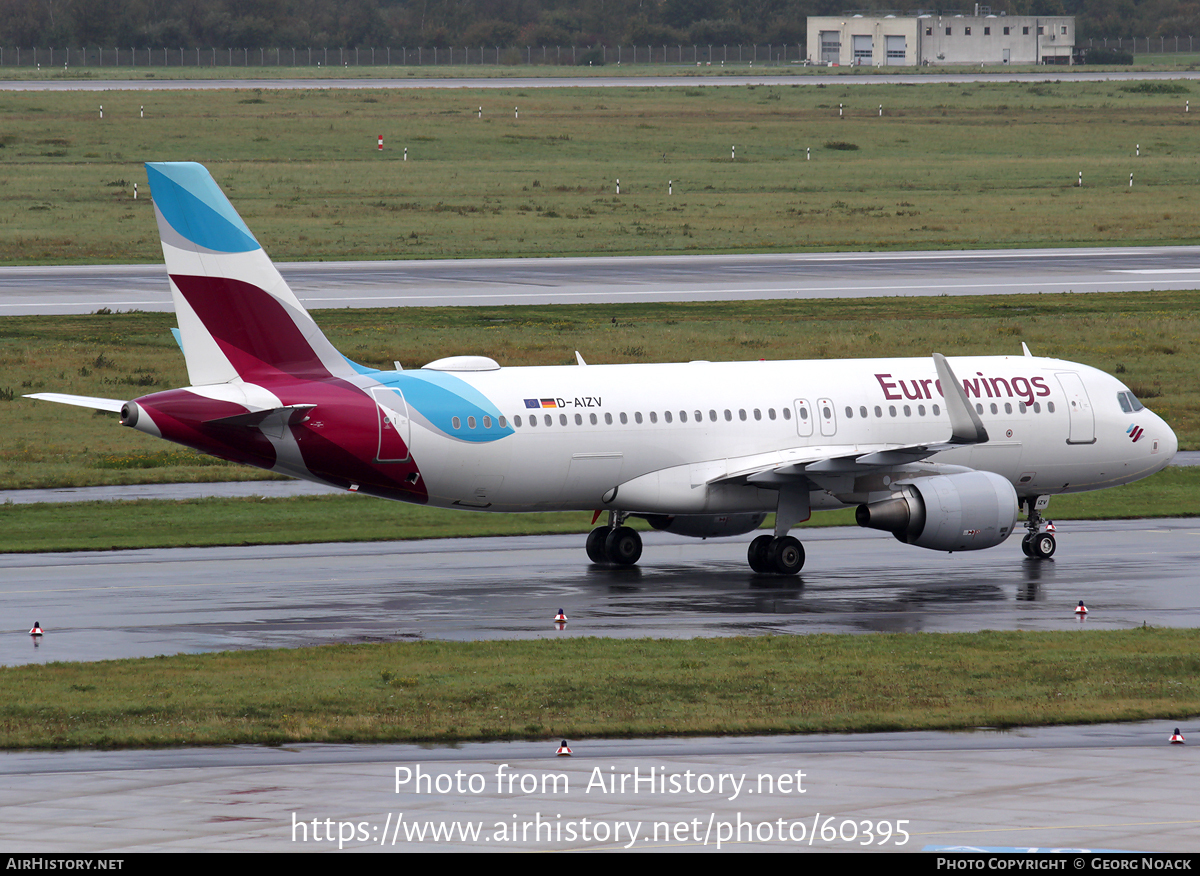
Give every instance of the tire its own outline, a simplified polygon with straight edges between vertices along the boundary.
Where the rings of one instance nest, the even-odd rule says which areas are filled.
[[[768,554],[768,560],[772,571],[784,575],[795,575],[802,569],[805,559],[805,553],[802,545],[795,537],[785,536],[780,538],[772,540]]]
[[[768,554],[772,538],[768,535],[761,535],[752,540],[748,549],[748,561],[752,570],[757,573],[768,573],[772,570],[768,558]]]
[[[590,532],[587,538],[586,545],[586,551],[589,558],[593,563],[600,564],[604,564],[608,562],[608,557],[605,550],[605,541],[609,531],[608,527],[597,527]]]
[[[1026,557],[1033,558],[1034,556],[1032,545],[1034,535],[1028,534],[1021,540],[1021,548],[1023,553]]]
[[[630,528],[622,526],[612,529],[608,534],[605,540],[605,553],[609,562],[619,565],[632,565],[636,563],[642,554],[642,542],[637,532]]]
[[[1031,544],[1032,554],[1036,557],[1042,559],[1049,559],[1055,553],[1056,547],[1056,541],[1054,536],[1049,533],[1042,533],[1034,537]]]

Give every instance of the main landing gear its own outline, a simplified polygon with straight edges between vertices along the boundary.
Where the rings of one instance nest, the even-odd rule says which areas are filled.
[[[610,525],[594,528],[589,534],[586,543],[586,549],[589,559],[598,564],[609,564],[626,566],[635,564],[642,554],[642,542],[639,534],[631,528],[621,525],[627,515],[610,512]]]
[[[1036,506],[1036,498],[1032,497],[1026,499],[1027,518],[1026,527],[1028,533],[1022,540],[1022,550],[1025,556],[1034,559],[1048,559],[1053,556],[1056,549],[1055,529],[1053,522],[1044,520]]]
[[[768,535],[762,535],[755,538],[751,543],[748,550],[748,562],[754,572],[768,574],[795,575],[802,569],[805,559],[805,551],[800,541],[791,536],[776,537]]]

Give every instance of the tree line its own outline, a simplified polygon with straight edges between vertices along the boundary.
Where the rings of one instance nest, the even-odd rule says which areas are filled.
[[[535,0],[0,0],[0,46],[218,47],[377,47],[673,45],[803,44],[807,16],[844,14],[850,4],[826,0]],[[1007,0],[1007,5],[990,7],[994,13],[1077,16],[1077,39],[1200,35],[1200,0]],[[858,1],[860,11],[896,7],[896,0]],[[956,11],[972,13],[975,5],[964,1]]]

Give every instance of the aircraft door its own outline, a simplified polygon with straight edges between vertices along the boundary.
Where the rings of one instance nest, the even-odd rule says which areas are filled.
[[[1069,417],[1070,431],[1067,444],[1095,444],[1095,417],[1084,384],[1078,373],[1072,372],[1063,372],[1055,374],[1065,393]]]
[[[800,437],[810,437],[813,433],[814,409],[807,399],[796,399],[794,403],[794,409],[796,420],[797,432]]]
[[[821,429],[822,436],[833,436],[836,432],[836,414],[833,402],[829,399],[818,399],[816,412],[820,419]]]
[[[407,462],[410,457],[410,422],[406,402],[399,390],[386,387],[374,387],[371,391],[376,404],[378,422],[379,440],[376,462],[383,463]]]

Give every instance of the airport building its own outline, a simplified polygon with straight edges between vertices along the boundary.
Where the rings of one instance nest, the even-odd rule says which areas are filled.
[[[919,12],[910,14],[848,13],[839,16],[811,17],[807,19],[808,63],[822,65],[895,66],[983,64],[988,65],[1072,64],[1075,43],[1075,16],[1036,16],[992,14],[988,7],[976,5],[973,14],[954,12]]]

